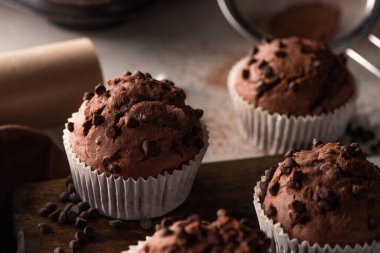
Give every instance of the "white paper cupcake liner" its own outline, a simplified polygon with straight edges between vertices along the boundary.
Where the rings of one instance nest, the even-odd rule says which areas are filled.
[[[207,149],[208,143],[208,132],[205,126],[203,126],[203,137],[205,145],[196,156],[180,169],[173,170],[172,174],[165,172],[156,178],[152,177],[145,179],[141,177],[136,180],[132,178],[125,179],[121,177],[109,176],[107,177],[105,173],[99,174],[97,170],[85,165],[85,163],[81,162],[72,151],[69,139],[69,131],[64,128],[63,135],[63,142],[68,159],[74,184],[78,193],[81,198],[92,206],[98,208],[101,213],[106,216],[126,220],[136,220],[144,218],[153,218],[162,216],[173,210],[182,204],[187,198],[190,192],[199,167]],[[68,121],[72,121],[71,117]]]
[[[138,241],[136,245],[133,245],[129,246],[129,250],[123,251],[120,253],[137,253],[145,244],[150,238],[151,237],[146,237],[146,240],[144,241]]]
[[[268,237],[273,239],[275,246],[275,248],[271,251],[279,253],[376,253],[380,252],[380,242],[376,242],[375,240],[371,243],[364,243],[363,245],[357,244],[353,247],[348,245],[342,248],[338,245],[334,246],[331,246],[327,244],[322,246],[318,244],[311,244],[305,240],[300,243],[297,239],[291,237],[286,233],[284,231],[280,223],[274,224],[272,219],[268,218],[265,214],[259,199],[258,195],[261,191],[259,186],[260,182],[258,182],[254,189],[254,201],[253,201],[255,209],[259,222],[260,228]],[[261,180],[262,182],[266,181],[266,176],[262,176]],[[268,173],[266,171],[265,175]]]
[[[347,103],[330,113],[314,116],[303,116],[299,117],[283,115],[276,113],[272,114],[261,108],[247,102],[236,92],[235,81],[237,76],[240,72],[241,67],[245,64],[246,58],[243,58],[234,65],[229,74],[227,82],[229,93],[232,100],[233,106],[239,118],[239,130],[243,137],[247,140],[249,144],[262,150],[268,154],[282,154],[293,148],[299,149],[307,147],[311,142],[315,138],[325,142],[330,141],[335,141],[344,134],[347,125],[355,111],[355,103],[357,96],[357,91]]]

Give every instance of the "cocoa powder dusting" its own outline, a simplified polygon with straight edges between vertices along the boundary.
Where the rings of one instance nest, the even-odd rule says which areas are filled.
[[[339,26],[341,14],[340,10],[336,6],[324,3],[308,3],[304,4],[297,4],[277,13],[269,18],[268,28],[271,34],[272,34],[276,37],[296,36],[324,41],[328,41],[334,37],[339,30]]]

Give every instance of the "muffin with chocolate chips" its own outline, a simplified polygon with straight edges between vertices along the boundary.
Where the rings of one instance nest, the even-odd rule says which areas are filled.
[[[210,223],[206,221],[200,220],[199,216],[195,215],[188,217],[187,219],[174,222],[169,218],[163,219],[158,227],[154,235],[145,242],[131,248],[127,253],[139,253],[182,252],[221,252],[252,253],[269,253],[268,249],[270,245],[270,241],[261,231],[257,232],[245,223],[245,220],[239,221],[224,214],[224,212],[218,212],[219,215],[216,221]]]
[[[70,119],[64,132],[64,142],[70,163],[75,186],[83,199],[99,209],[105,215],[121,219],[131,219],[148,218],[160,216],[174,209],[184,201],[189,193],[198,168],[206,150],[207,142],[207,133],[200,120],[203,114],[202,110],[193,108],[185,104],[186,95],[182,89],[176,87],[173,82],[166,80],[161,81],[153,79],[148,73],[144,74],[138,71],[132,74],[128,71],[124,76],[108,81],[108,88],[101,84],[97,85],[93,92],[84,93],[84,100],[77,113]]]
[[[280,39],[266,40],[252,49],[250,53],[233,67],[228,78],[228,86],[234,107],[238,114],[241,132],[249,143],[271,154],[283,153],[292,148],[305,148],[315,137],[325,141],[334,141],[343,134],[346,126],[354,111],[355,91],[355,83],[352,76],[346,67],[346,61],[344,55],[335,55],[325,43],[312,40],[293,37]]]
[[[322,252],[321,248],[329,249],[323,252],[380,252],[380,222],[379,218],[380,208],[380,172],[379,167],[368,161],[357,143],[353,143],[347,146],[343,146],[338,143],[324,143],[315,140],[311,150],[297,152],[289,151],[285,156],[284,161],[266,171],[265,177],[258,184],[255,189],[254,204],[260,222],[260,226],[268,235],[273,234],[278,248],[283,252]]]

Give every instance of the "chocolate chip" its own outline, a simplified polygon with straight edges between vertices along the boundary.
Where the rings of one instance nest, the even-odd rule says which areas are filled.
[[[254,58],[252,58],[248,61],[248,65],[250,65],[255,64],[258,60]]]
[[[303,225],[309,222],[310,220],[309,216],[305,214],[296,213],[292,213],[292,219],[295,224],[298,224]]]
[[[186,220],[187,221],[191,223],[191,222],[195,222],[200,221],[200,216],[197,214],[192,214],[194,215],[190,215]]]
[[[69,199],[71,202],[77,203],[81,201],[81,198],[74,192],[70,194]]]
[[[273,196],[277,195],[278,192],[280,188],[280,184],[277,182],[273,184],[272,185],[269,189],[270,194]]]
[[[81,228],[85,228],[83,227],[87,226],[87,220],[84,219],[80,217],[76,217],[75,222],[75,226]]]
[[[195,115],[198,119],[202,118],[202,117],[204,113],[205,112],[201,109],[195,109],[194,111]]]
[[[312,53],[312,48],[310,46],[306,45],[302,45],[301,48],[301,52],[304,54]]]
[[[145,77],[150,78],[152,78],[151,74],[147,72],[145,72]]]
[[[273,206],[271,205],[266,212],[267,216],[271,218],[276,217],[277,215],[277,209]]]
[[[85,92],[83,97],[83,101],[86,101],[92,99],[94,97],[94,93],[92,92]]]
[[[256,83],[256,88],[259,93],[263,93],[264,92],[268,89],[269,85],[265,85],[267,84],[263,81],[260,81]]]
[[[184,149],[185,148],[181,147],[183,146],[175,142],[174,141],[171,147],[171,150],[175,153],[181,155],[183,155]]]
[[[277,166],[273,165],[270,169],[265,172],[265,176],[267,181],[269,182],[273,177],[274,174],[277,169]]]
[[[90,219],[96,219],[100,217],[100,214],[98,209],[96,208],[91,207],[91,209],[90,207],[87,211],[88,217]]]
[[[293,81],[289,83],[289,87],[292,92],[297,92],[299,89],[299,84],[297,82]]]
[[[259,194],[260,202],[264,202],[263,201],[265,197],[268,186],[268,182],[267,181],[263,182],[262,180],[259,184],[259,186],[260,190],[261,190]]]
[[[75,235],[75,239],[81,243],[83,243],[83,242],[87,241],[86,235],[85,235],[83,231],[80,230],[76,232]]]
[[[182,226],[181,225],[175,233],[176,237],[181,239],[185,239],[187,236],[187,234],[185,228]]]
[[[76,240],[71,240],[69,243],[69,248],[73,251],[77,251],[80,247],[80,242]]]
[[[300,190],[302,187],[302,181],[304,176],[302,172],[298,171],[295,171],[293,174],[293,180],[288,183],[288,187],[295,190]]]
[[[325,199],[329,197],[329,193],[328,189],[324,186],[320,187],[318,187],[316,191],[316,196],[317,194],[318,199]]]
[[[264,38],[263,41],[267,43],[271,43],[273,40],[274,39],[268,38]]]
[[[49,214],[49,212],[47,208],[43,207],[44,208],[40,208],[37,212],[37,214],[41,217],[47,217]]]
[[[258,66],[260,70],[261,69],[262,69],[268,65],[268,62],[264,60],[262,60]]]
[[[106,136],[111,139],[114,139],[116,137],[117,133],[117,131],[115,127],[113,126],[111,126],[107,128],[106,131]]]
[[[76,192],[75,185],[74,187],[73,183],[70,183],[67,185],[68,193],[72,194],[70,193]]]
[[[145,78],[145,75],[140,71],[136,70],[135,72],[134,70],[133,76],[139,79],[141,79]]]
[[[66,213],[62,211],[59,215],[58,219],[58,223],[62,224],[67,222],[66,215]]]
[[[165,237],[173,234],[173,233],[169,228],[165,227],[160,231],[162,231],[161,234],[162,237]]]
[[[108,171],[111,173],[115,174],[119,174],[121,172],[121,168],[117,165],[115,164],[112,164],[108,165]]]
[[[92,227],[86,226],[83,230],[84,234],[86,235],[88,239],[93,237],[95,233],[93,228]]]
[[[64,253],[64,249],[61,247],[56,247],[53,252],[56,253]]]
[[[295,160],[290,157],[288,157],[284,160],[284,164],[283,162],[284,167],[293,167],[297,166],[297,164]]]
[[[294,150],[289,150],[289,151],[285,153],[284,158],[291,158],[293,156],[294,152]]]
[[[93,125],[98,126],[104,123],[105,121],[105,120],[104,116],[103,116],[99,114],[94,114],[93,117],[92,121]]]
[[[274,53],[277,58],[285,58],[287,55],[288,54],[284,51],[278,50],[280,51],[277,51]]]
[[[73,132],[74,130],[74,123],[72,122],[68,122],[67,125],[67,129],[70,131],[68,132]]]
[[[150,157],[158,154],[157,142],[155,141],[145,140],[142,145],[142,149],[145,155],[145,156]]]
[[[292,171],[292,167],[282,167],[281,169],[281,173],[284,175],[290,175]]]
[[[126,223],[124,221],[118,220],[110,220],[109,223],[110,226],[114,228],[118,229],[122,228],[126,226]]]
[[[123,73],[123,76],[129,76],[133,74],[129,71],[127,71]]]
[[[88,119],[90,120],[86,120],[83,124],[82,126],[83,128],[83,134],[86,136],[91,128],[92,126],[92,119]]]
[[[48,217],[52,220],[54,221],[58,221],[59,216],[61,212],[61,211],[62,210],[58,209],[54,211],[50,214],[49,215]]]
[[[250,75],[250,73],[249,69],[243,69],[242,72],[242,78],[245,80],[249,79]]]
[[[293,210],[297,213],[302,213],[306,212],[306,208],[304,204],[300,201],[296,200],[292,202],[291,205]]]
[[[75,222],[77,217],[79,213],[76,212],[72,210],[70,210],[66,212],[66,218],[67,222],[73,223]]]
[[[262,70],[262,71],[266,78],[270,78],[274,77],[274,72],[272,68],[273,67],[268,66],[270,65],[266,65],[260,69]]]
[[[316,147],[323,144],[321,141],[315,138],[313,140],[313,147]]]
[[[218,210],[217,211],[217,215],[218,217],[222,217],[227,216],[228,213],[227,212],[225,209],[220,209]]]
[[[202,139],[198,139],[195,141],[195,145],[198,149],[202,149],[205,145]]]
[[[62,192],[59,196],[59,201],[61,202],[65,202],[69,200],[69,195],[71,195],[67,192]]]
[[[51,227],[44,223],[39,223],[37,226],[37,228],[39,232],[39,233],[44,234],[49,234],[51,231]]]
[[[79,214],[79,218],[80,217],[87,220],[88,219],[88,215],[87,211],[83,211]]]
[[[284,43],[280,40],[279,39],[278,47],[281,48],[286,48],[287,47],[285,43]]]
[[[368,219],[368,228],[369,230],[373,230],[375,229],[377,224],[375,223],[377,223],[374,217],[369,216]]]
[[[89,203],[83,201],[81,202],[76,205],[79,209],[79,213],[83,211],[88,210],[90,207]]]
[[[259,49],[256,45],[254,48],[253,46],[250,50],[249,54],[252,55],[256,55],[259,51]]]
[[[98,84],[95,88],[95,92],[97,95],[101,95],[105,93],[106,91],[106,87],[104,85],[100,84]]]
[[[125,125],[129,128],[135,128],[139,126],[139,121],[135,118],[131,116],[127,117],[126,117],[125,121]]]
[[[171,226],[173,223],[173,222],[172,218],[168,217],[164,218],[163,218],[160,223],[160,225],[162,228]]]

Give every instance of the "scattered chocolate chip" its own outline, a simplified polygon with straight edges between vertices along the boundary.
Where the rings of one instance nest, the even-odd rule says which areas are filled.
[[[110,226],[117,229],[122,228],[126,226],[126,223],[120,220],[110,220],[109,223]]]
[[[142,149],[145,155],[145,156],[149,157],[154,156],[158,154],[157,142],[155,141],[145,140],[142,145]]]
[[[173,223],[173,222],[172,218],[168,217],[164,218],[163,218],[160,223],[160,226],[163,227],[168,227],[172,225]]]
[[[187,234],[185,228],[182,226],[181,225],[175,233],[176,237],[182,239],[186,238],[187,236]]]
[[[274,206],[270,205],[270,206],[266,212],[267,216],[271,218],[276,217],[277,215],[277,210]]]
[[[305,214],[301,213],[291,213],[291,217],[294,223],[297,224],[303,225],[309,222],[310,220],[309,216]]]
[[[293,81],[289,83],[289,87],[292,92],[297,92],[299,89],[299,84],[297,82]]]
[[[317,198],[320,199],[325,199],[329,197],[329,193],[328,189],[324,186],[320,187],[318,187],[315,193],[316,193]]]
[[[79,228],[83,228],[87,226],[87,220],[84,219],[80,217],[76,217],[75,222],[75,226]]]
[[[87,220],[88,219],[88,215],[87,211],[83,211],[79,214],[79,218],[80,217]]]
[[[109,166],[108,164],[108,168],[107,166],[109,172],[115,174],[119,174],[121,171],[121,169],[118,165],[114,164],[110,164]]]
[[[315,138],[313,140],[313,147],[316,147],[323,144],[321,141]]]
[[[198,149],[202,149],[205,145],[202,139],[198,139],[195,141],[195,145]]]
[[[277,58],[285,58],[287,55],[288,54],[284,51],[279,50],[274,53]]]
[[[295,160],[290,157],[288,157],[284,160],[284,164],[283,162],[284,167],[293,167],[297,166],[297,164]]]
[[[44,208],[40,208],[37,212],[37,214],[41,217],[47,217],[49,214],[49,212],[47,208],[43,207]]]
[[[243,69],[242,72],[242,78],[245,80],[249,79],[250,75],[250,73],[249,69]]]
[[[376,225],[376,221],[374,217],[369,216],[368,219],[368,228],[369,230],[373,230],[375,229],[377,224]]]
[[[194,215],[190,215],[186,220],[189,222],[193,222],[200,221],[200,216],[197,214],[192,214]],[[174,222],[169,218],[171,220],[171,224],[170,225]]]
[[[266,78],[270,78],[274,77],[274,73],[273,68],[268,65],[266,65],[260,69],[262,70],[262,71]]]
[[[268,65],[268,62],[264,60],[262,60],[259,65],[258,64],[259,69],[263,69],[264,67]]]
[[[291,205],[293,210],[297,213],[302,213],[306,212],[306,208],[304,204],[300,201],[296,200],[292,202]]]
[[[67,222],[66,215],[66,213],[62,211],[59,215],[58,219],[58,223],[62,224]]]
[[[89,209],[90,207],[89,203],[83,201],[77,204],[77,205],[80,209],[81,212]]]
[[[113,126],[111,126],[107,128],[106,131],[106,136],[111,139],[114,139],[116,137],[117,131],[115,127]]]
[[[144,229],[142,230],[147,230],[151,229],[152,225],[152,223],[150,219],[141,219],[140,222],[140,228]]]
[[[260,202],[264,202],[263,201],[265,197],[268,186],[268,182],[266,180],[265,182],[261,181],[259,184],[259,187],[261,191],[260,190],[259,196]]]
[[[87,237],[89,239],[93,237],[95,233],[93,228],[88,226],[86,226],[83,230],[84,233]]]
[[[56,247],[53,252],[56,253],[64,253],[64,249],[61,247]]]
[[[220,209],[218,210],[217,211],[217,215],[218,217],[222,217],[227,216],[228,213],[227,212],[225,209]]]
[[[251,55],[255,55],[259,52],[259,48],[256,46],[255,46],[251,48],[249,54]]]
[[[62,192],[59,196],[59,201],[62,202],[67,202],[69,199],[69,195],[71,195],[67,192]]]
[[[129,71],[127,71],[123,73],[123,76],[129,76],[133,74]]]
[[[68,122],[67,125],[67,129],[70,131],[68,132],[73,132],[74,130],[74,123],[72,122]]]
[[[75,252],[76,251],[80,248],[80,242],[76,240],[71,240],[69,243],[69,248],[73,251]]]
[[[54,221],[58,221],[59,216],[61,212],[61,211],[62,210],[58,209],[54,211],[50,214],[49,215],[48,217],[52,220]]]
[[[77,203],[81,201],[81,199],[78,194],[77,194],[74,192],[70,194],[69,199],[71,202]]]
[[[281,173],[284,175],[290,175],[292,171],[292,167],[282,167],[281,169]]]
[[[44,234],[49,234],[51,231],[51,227],[44,223],[39,223],[37,226],[37,228],[39,232],[39,233]]]
[[[92,126],[92,119],[88,119],[90,120],[85,121],[82,126],[83,126],[83,134],[86,136],[91,128]]]
[[[104,116],[103,116],[99,114],[94,114],[93,116],[92,123],[93,125],[98,126],[104,123],[105,121],[105,120]]]
[[[162,231],[161,234],[162,237],[165,237],[173,234],[173,233],[169,228],[165,227],[160,231]]]
[[[100,213],[98,209],[96,208],[91,207],[91,209],[90,207],[87,211],[88,217],[90,219],[96,219],[100,217]]]
[[[106,87],[104,85],[100,84],[98,84],[95,88],[95,92],[97,95],[101,95],[105,93],[106,91]]]
[[[70,193],[76,192],[75,185],[74,187],[73,183],[70,183],[67,185],[68,193],[72,194]]]
[[[66,212],[66,221],[70,223],[74,223],[76,220],[78,215],[79,214],[74,211],[70,210]]]
[[[125,125],[129,128],[135,128],[139,126],[139,121],[135,118],[131,116],[127,117],[126,117],[125,121]]]
[[[279,40],[278,45],[279,48],[286,48],[287,47],[285,43],[283,41]]]
[[[76,232],[75,235],[75,239],[81,243],[85,243],[83,242],[87,241],[86,235],[85,235],[83,231],[80,230]]]
[[[301,48],[301,52],[304,54],[312,53],[312,48],[310,46],[306,45],[302,45]]]
[[[94,97],[94,93],[92,92],[85,92],[83,97],[83,101],[86,101],[92,99]]]
[[[256,83],[256,87],[257,91],[261,94],[267,90],[269,86],[270,85],[265,85],[267,84],[263,81],[260,81]]]
[[[248,65],[250,65],[255,64],[258,60],[254,58],[252,58],[248,61]]]
[[[194,111],[195,115],[198,119],[202,118],[202,117],[204,113],[205,112],[201,109],[195,109]]]
[[[285,153],[284,158],[291,158],[293,156],[294,152],[294,150],[289,150],[289,151]]]
[[[145,75],[140,71],[136,70],[135,72],[134,70],[133,76],[139,79],[141,79],[145,77]]]
[[[277,182],[273,184],[271,185],[273,186],[269,187],[269,191],[272,196],[278,195],[277,194],[280,188],[280,186],[279,182]]]
[[[263,41],[267,43],[271,43],[273,40],[274,39],[268,38],[264,38]]]

